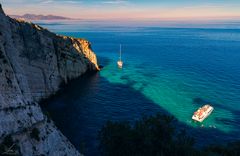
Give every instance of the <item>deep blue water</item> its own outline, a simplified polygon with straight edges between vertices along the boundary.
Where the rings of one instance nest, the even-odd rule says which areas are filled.
[[[166,112],[176,117],[180,122],[180,126],[187,128],[189,132],[197,139],[197,145],[202,146],[211,143],[223,143],[226,141],[232,141],[240,139],[240,38],[240,30],[236,28],[223,27],[211,28],[169,28],[153,26],[140,27],[134,26],[112,26],[102,24],[99,26],[94,23],[89,22],[82,25],[78,23],[63,23],[41,23],[42,25],[60,34],[88,39],[92,43],[92,47],[98,57],[99,63],[105,66],[101,72],[91,75],[87,75],[69,85],[63,93],[49,102],[46,107],[50,113],[56,124],[78,149],[87,155],[94,155],[98,153],[97,146],[98,146],[97,135],[98,131],[107,120],[126,120],[133,121],[140,118],[143,114],[146,115],[153,114],[157,112]],[[191,121],[192,113],[199,107],[206,103],[210,103],[215,109],[211,116],[205,120],[202,124],[197,124]],[[122,70],[118,69],[116,63],[118,59],[119,44],[122,44],[122,51],[124,66]]]

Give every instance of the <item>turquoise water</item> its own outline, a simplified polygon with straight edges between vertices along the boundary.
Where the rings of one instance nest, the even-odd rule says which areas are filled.
[[[73,142],[75,146],[88,155],[92,155],[97,153],[97,132],[107,120],[128,120],[133,121],[139,118],[143,114],[153,114],[157,112],[166,112],[176,117],[180,122],[180,126],[187,128],[192,135],[198,140],[197,144],[201,145],[219,142],[232,141],[240,138],[239,132],[240,126],[240,45],[240,30],[231,28],[170,28],[146,26],[137,27],[119,26],[110,27],[103,24],[99,26],[91,22],[82,26],[72,23],[62,25],[58,23],[52,24],[41,24],[60,34],[76,37],[86,38],[92,42],[92,47],[98,57],[99,61],[104,67],[102,71],[94,75],[89,75],[69,86],[64,94],[49,102],[47,108],[50,112],[57,125],[63,132]],[[202,124],[198,124],[192,121],[191,117],[194,111],[205,103],[210,103],[215,109],[211,116],[205,120]],[[116,64],[120,42],[122,45],[122,52],[124,64],[123,69],[118,69]]]

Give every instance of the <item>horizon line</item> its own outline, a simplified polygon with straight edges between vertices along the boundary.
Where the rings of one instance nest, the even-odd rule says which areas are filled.
[[[204,16],[186,17],[168,17],[156,18],[158,17],[152,18],[147,18],[135,17],[137,18],[131,17],[126,17],[108,18],[100,17],[96,18],[92,17],[88,18],[85,17],[85,18],[80,17],[76,18],[72,16],[67,16],[56,14],[38,14],[32,13],[14,14],[10,14],[6,13],[6,15],[11,16],[23,16],[29,14],[39,16],[37,15],[48,16],[57,16],[67,18],[74,20],[102,20],[109,21],[107,20],[114,21],[150,21],[200,21],[217,20],[240,20],[240,16]]]

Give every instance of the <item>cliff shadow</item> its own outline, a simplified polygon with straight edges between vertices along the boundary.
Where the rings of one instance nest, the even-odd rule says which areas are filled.
[[[42,106],[44,110],[48,111],[57,126],[63,133],[74,145],[81,152],[86,155],[98,155],[98,132],[108,120],[117,121],[126,121],[133,122],[139,119],[143,116],[153,115],[160,112],[172,115],[154,102],[143,95],[140,91],[135,90],[131,87],[136,82],[130,81],[126,84],[121,84],[111,83],[98,73],[92,73],[90,74],[86,74],[80,78],[69,83],[60,93],[44,103]],[[206,144],[212,144],[220,142],[225,142],[229,136],[239,135],[234,132],[230,134],[211,128],[192,127],[182,122],[177,122],[176,125],[179,129],[186,129],[189,134],[194,136],[199,135],[196,139],[196,146],[202,146]]]

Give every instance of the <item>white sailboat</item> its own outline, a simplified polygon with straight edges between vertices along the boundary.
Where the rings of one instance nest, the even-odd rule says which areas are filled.
[[[121,59],[121,43],[120,45],[120,55],[119,59],[117,63],[119,68],[122,68],[123,64],[123,61]]]

